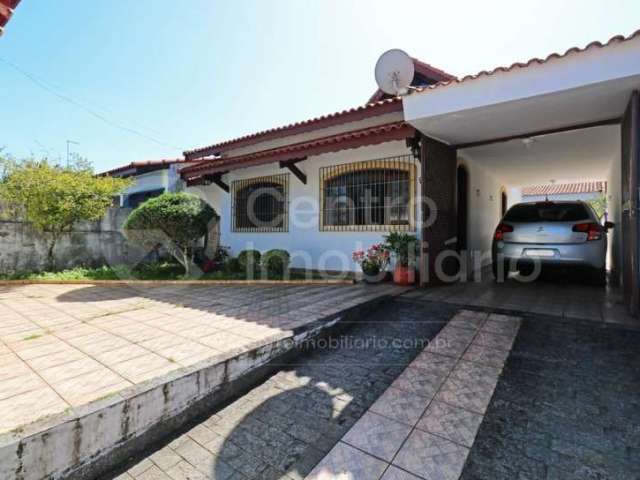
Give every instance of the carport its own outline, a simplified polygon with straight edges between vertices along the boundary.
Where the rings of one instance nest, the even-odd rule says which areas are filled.
[[[518,201],[517,188],[525,185],[607,179],[609,219],[617,224],[609,238],[609,267],[611,284],[621,286],[625,303],[636,316],[640,308],[640,227],[638,215],[639,198],[640,99],[640,31],[628,37],[615,37],[605,44],[595,42],[584,48],[512,65],[423,88],[403,98],[405,119],[421,132],[422,179],[427,194],[436,206],[424,209],[425,220],[433,213],[436,221],[423,227],[422,283],[433,283],[438,254],[460,244],[477,259],[471,267],[486,266],[490,259],[492,233],[505,207]]]

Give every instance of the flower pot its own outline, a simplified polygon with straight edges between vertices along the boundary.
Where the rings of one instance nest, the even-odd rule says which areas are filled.
[[[393,276],[394,283],[400,285],[411,285],[415,283],[415,268],[412,267],[396,265]]]
[[[375,266],[367,266],[363,265],[363,281],[366,283],[376,283],[380,281],[380,271],[379,267]]]

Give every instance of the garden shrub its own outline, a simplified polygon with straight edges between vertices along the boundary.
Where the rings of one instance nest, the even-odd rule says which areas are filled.
[[[242,271],[243,267],[238,258],[234,257],[230,257],[226,259],[223,265],[223,271],[228,274],[239,273]]]
[[[190,275],[198,242],[210,229],[211,222],[219,220],[218,216],[214,209],[195,195],[184,193],[166,193],[148,200],[131,212],[124,225],[125,234],[128,239],[150,250],[156,249],[161,245],[184,266],[186,276]]]
[[[262,264],[265,269],[266,267],[267,273],[271,276],[276,276],[281,277],[285,273],[289,266],[290,260],[290,254],[286,250],[278,249],[273,249],[266,252],[262,257]]]
[[[257,270],[260,264],[261,258],[261,253],[257,250],[244,250],[239,253],[237,258],[240,264],[241,268],[248,272]]]

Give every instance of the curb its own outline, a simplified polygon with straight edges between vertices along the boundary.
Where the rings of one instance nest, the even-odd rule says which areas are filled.
[[[161,286],[168,285],[241,285],[247,286],[256,285],[351,285],[355,283],[355,280],[48,280],[44,279],[42,280],[0,280],[0,286],[52,284],[57,285],[144,285],[152,286],[155,285]]]

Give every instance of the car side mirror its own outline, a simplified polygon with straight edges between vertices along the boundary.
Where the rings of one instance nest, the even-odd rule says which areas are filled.
[[[609,221],[605,221],[604,224],[604,229],[607,230],[614,228],[615,224],[614,223]]]

